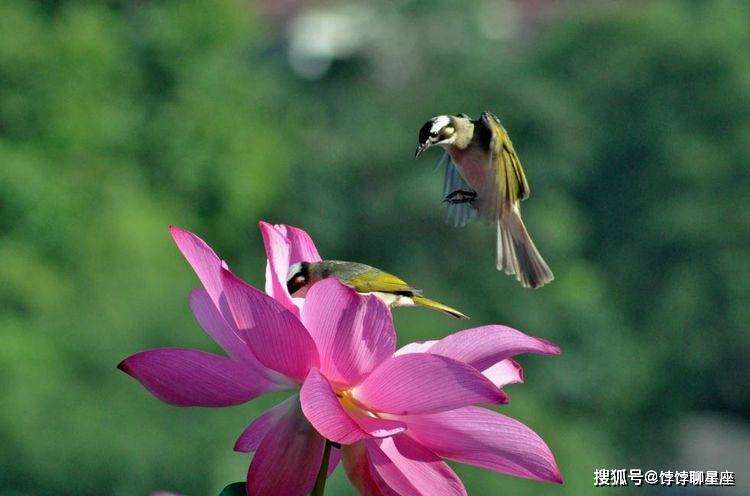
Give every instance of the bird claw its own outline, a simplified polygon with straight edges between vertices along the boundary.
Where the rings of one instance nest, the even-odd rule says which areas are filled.
[[[476,200],[477,194],[476,192],[463,190],[457,190],[452,192],[445,197],[443,201],[447,203],[454,204],[472,203]]]

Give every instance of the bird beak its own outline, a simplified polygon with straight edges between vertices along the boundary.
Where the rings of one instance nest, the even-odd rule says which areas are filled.
[[[421,144],[417,145],[417,146],[415,154],[415,158],[419,157],[429,146],[428,142],[423,144]]]

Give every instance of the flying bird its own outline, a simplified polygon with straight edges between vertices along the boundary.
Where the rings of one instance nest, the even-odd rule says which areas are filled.
[[[433,309],[459,319],[469,319],[466,315],[452,308],[423,296],[422,291],[411,286],[403,280],[396,276],[365,264],[333,260],[326,260],[317,262],[299,262],[290,266],[287,279],[287,289],[292,296],[303,296],[311,285],[325,278],[334,277],[343,284],[362,294],[373,294],[390,307],[410,307],[419,306]]]
[[[509,274],[515,274],[518,281],[525,287],[539,287],[553,280],[553,273],[536,248],[522,220],[519,203],[529,197],[530,189],[521,164],[508,134],[496,116],[489,112],[483,112],[479,119],[473,120],[466,114],[435,116],[420,128],[416,156],[435,145],[442,147],[446,152],[441,162],[447,160],[444,184],[444,200],[448,205],[448,222],[460,227],[469,220],[477,216],[497,225],[497,269]]]

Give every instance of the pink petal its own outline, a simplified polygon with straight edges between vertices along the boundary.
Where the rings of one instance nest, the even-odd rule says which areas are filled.
[[[248,367],[254,370],[257,375],[266,377],[270,388],[277,389],[296,389],[297,384],[267,368],[259,362],[244,339],[240,335],[234,324],[229,325],[225,319],[219,312],[204,289],[194,289],[190,296],[190,304],[199,323],[227,353],[232,359],[242,362]],[[230,314],[233,323],[234,319]]]
[[[311,366],[318,366],[319,362],[314,342],[299,320],[272,298],[240,280],[229,271],[222,269],[222,281],[231,312],[245,340],[253,353],[263,365],[299,382],[304,380]]]
[[[316,283],[308,290],[302,313],[302,321],[315,342],[320,355],[321,371],[332,383],[343,387],[357,383],[383,361],[394,354],[396,343],[396,336],[390,311],[383,302],[373,296],[363,296],[344,286],[337,279],[331,278]]]
[[[466,496],[466,491],[461,481],[451,468],[434,453],[403,434],[384,439],[366,441],[366,447],[371,466],[380,477],[386,485],[402,496],[425,496],[430,495],[453,496]]]
[[[428,340],[428,341],[408,343],[401,348],[396,351],[394,355],[399,356],[404,354],[415,353],[420,353],[427,352],[434,344],[438,342],[437,340]]]
[[[364,412],[359,411],[349,412],[353,420],[358,424],[360,428],[366,432],[372,437],[378,438],[391,436],[403,432],[406,428],[406,424],[399,420],[388,419],[365,414]]]
[[[234,450],[240,452],[253,452],[257,450],[262,440],[284,415],[296,408],[299,400],[297,393],[286,400],[267,410],[258,417],[254,419],[242,433],[235,443]]]
[[[125,359],[117,367],[137,379],[155,396],[165,402],[180,406],[227,406],[243,403],[271,389],[269,382],[254,370],[241,363],[213,354],[191,349],[163,348],[140,352]]]
[[[302,409],[305,415],[314,427],[327,439],[344,444],[350,444],[368,437],[383,437],[392,435],[403,431],[406,426],[402,421],[392,420],[369,416],[364,412],[353,409],[345,409],[328,381],[317,369],[312,368],[302,388],[300,395]]]
[[[271,224],[261,221],[259,225],[267,256],[266,279],[266,283],[265,290],[268,295],[275,299],[296,316],[299,316],[299,309],[288,292],[286,284],[288,272],[290,265],[289,261],[291,249],[287,240]]]
[[[279,235],[288,247],[288,261],[282,260],[288,262],[288,265],[304,261],[311,262],[316,262],[322,260],[312,239],[307,232],[299,228],[290,225],[282,224],[277,224],[273,225],[261,220],[259,223],[260,230],[270,234],[272,231]],[[267,250],[267,254],[269,259],[273,258],[273,250]]]
[[[390,358],[384,362],[357,386],[352,391],[356,399],[372,411],[403,415],[443,411],[473,404],[494,403],[503,403],[507,401],[506,395],[475,369],[465,364],[449,358],[428,353],[415,353]]]
[[[489,325],[480,327],[468,329],[452,334],[440,340],[429,349],[429,353],[450,357],[473,366],[480,370],[484,370],[505,359],[523,353],[533,353],[555,355],[560,353],[560,348],[543,339],[532,337],[512,328],[498,325]]]
[[[227,319],[231,317],[221,300],[222,290],[220,272],[223,262],[210,247],[206,242],[196,235],[190,232],[174,226],[170,226],[170,232],[179,249],[193,269],[215,305]]]
[[[239,335],[234,328],[229,325],[216,307],[205,289],[195,289],[190,293],[189,302],[195,316],[201,326],[228,355],[235,360],[256,363],[257,361],[250,350],[247,344]]]
[[[486,377],[499,388],[501,388],[508,384],[523,383],[523,370],[520,364],[514,360],[509,358],[499,362],[481,372]]]
[[[223,288],[221,284],[221,270],[228,270],[227,266],[203,240],[191,232],[172,226],[170,231],[178,247],[198,276],[205,289],[204,295],[200,291],[191,293],[190,304],[200,324],[232,358],[244,361],[251,365],[260,372],[263,368],[253,356],[238,334],[234,320],[223,294]],[[213,303],[213,310],[209,305],[205,295]]]
[[[335,447],[331,447],[329,458],[329,465],[327,475],[329,478],[333,474],[338,466],[341,459],[341,450]]]
[[[301,407],[306,417],[315,428],[319,432],[327,439],[344,444],[350,444],[362,439],[369,437],[345,411],[330,384],[320,373],[317,368],[312,368],[301,389],[300,396]]]
[[[302,299],[294,298],[289,295],[286,285],[289,267],[295,263],[303,261],[313,262],[322,260],[310,236],[304,231],[296,227],[285,225],[273,225],[260,221],[259,225],[266,250],[268,262],[266,273],[266,292],[293,313],[299,315],[298,308],[302,306]]]
[[[408,426],[406,433],[412,438],[442,457],[521,477],[561,483],[562,479],[553,455],[544,441],[528,427],[516,420],[487,409],[475,407],[468,407],[429,415],[417,415],[406,418]]]
[[[274,226],[288,241],[291,249],[290,254],[290,265],[296,263],[303,261],[312,262],[316,262],[322,260],[314,243],[308,233],[301,229],[290,225],[278,224]]]
[[[268,433],[258,447],[250,465],[247,477],[247,486],[253,496],[307,496],[313,488],[322,458],[325,440],[315,430],[300,411],[299,404],[295,402],[295,407],[288,410]]]
[[[389,488],[373,468],[368,456],[364,441],[355,444],[342,447],[342,457],[344,468],[348,478],[352,484],[357,490],[361,496],[399,496],[396,492]]]

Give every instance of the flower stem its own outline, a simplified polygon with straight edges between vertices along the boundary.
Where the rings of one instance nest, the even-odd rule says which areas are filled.
[[[311,496],[323,496],[327,479],[331,447],[331,441],[326,440],[320,468]]]

